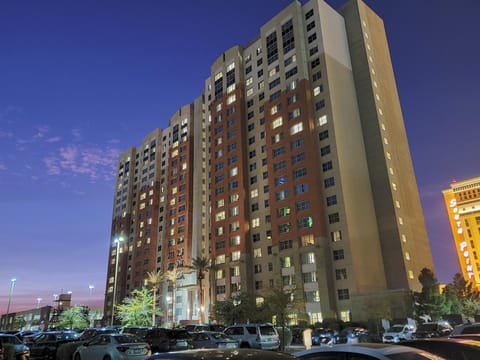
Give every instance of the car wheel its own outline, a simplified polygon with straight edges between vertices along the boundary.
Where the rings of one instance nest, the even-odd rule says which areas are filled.
[[[109,355],[105,355],[103,358],[103,360],[111,360],[111,357]]]
[[[81,360],[81,357],[79,353],[75,354],[74,360]]]
[[[240,348],[250,348],[250,344],[247,342],[243,342],[240,344]]]

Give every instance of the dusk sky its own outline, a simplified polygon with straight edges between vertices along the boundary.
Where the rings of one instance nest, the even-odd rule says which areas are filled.
[[[156,128],[165,128],[174,112],[200,95],[212,63],[224,51],[235,45],[245,45],[258,36],[260,27],[289,4],[291,0],[196,1],[124,0],[18,0],[0,2],[0,285],[0,314],[6,314],[11,278],[16,278],[10,311],[31,309],[37,305],[37,298],[42,298],[41,305],[52,304],[53,294],[72,291],[72,304],[102,305],[104,297],[116,163],[118,155],[130,147],[140,145],[143,137]],[[479,117],[480,91],[479,0],[366,0],[367,4],[384,19],[402,108],[435,265],[435,272],[440,282],[451,282],[454,274],[460,271],[441,191],[448,188],[453,179],[462,180],[480,175]],[[326,0],[334,9],[343,4],[344,0]],[[90,297],[89,285],[96,286]]]

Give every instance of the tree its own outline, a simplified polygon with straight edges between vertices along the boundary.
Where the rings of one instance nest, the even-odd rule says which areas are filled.
[[[198,257],[192,259],[192,264],[184,267],[191,269],[196,272],[199,286],[199,296],[200,310],[201,308],[200,315],[200,323],[204,323],[204,300],[203,281],[207,272],[212,269],[212,265],[211,260],[204,257]]]
[[[440,294],[439,288],[439,284],[432,270],[425,268],[423,268],[418,278],[422,286],[422,290],[420,293],[416,292],[414,293],[416,309],[416,317],[419,319],[429,319],[433,321],[437,321],[441,319],[442,315],[448,313],[447,305],[445,299],[445,297]]]
[[[123,326],[150,326],[152,317],[153,316],[162,314],[159,309],[153,310],[153,298],[150,290],[144,286],[140,289],[133,290],[131,296],[124,299],[122,304],[116,305],[117,313],[117,317],[120,319]]]
[[[270,315],[269,317],[271,320],[274,316],[276,320],[276,325],[282,327],[281,337],[281,350],[285,351],[285,346],[290,343],[285,339],[286,333],[285,326],[288,325],[288,319],[289,315],[293,313],[295,306],[293,295],[294,295],[292,291],[285,291],[280,288],[273,288],[270,292],[265,299],[265,308],[266,312]]]
[[[75,306],[69,308],[62,311],[56,324],[56,328],[69,328],[67,329],[84,328],[89,325],[88,315],[83,307],[79,306]]]
[[[248,293],[240,293],[224,301],[217,301],[214,308],[214,311],[216,318],[226,325],[231,325],[236,323],[259,322],[263,322],[267,320],[262,307],[258,307],[256,304],[255,295]]]
[[[158,272],[148,272],[146,282],[152,285],[152,295],[153,299],[152,304],[153,311],[152,312],[152,326],[156,326],[156,295],[158,288],[158,284],[162,281],[163,275],[160,271],[156,271]]]
[[[172,302],[173,300],[172,308],[173,306],[172,315],[172,322],[175,323],[175,319],[176,299],[176,284],[177,280],[183,278],[183,271],[182,271],[177,268],[172,269],[174,270],[170,270],[162,274],[162,280],[172,284]],[[168,308],[167,310],[167,318],[168,316]]]

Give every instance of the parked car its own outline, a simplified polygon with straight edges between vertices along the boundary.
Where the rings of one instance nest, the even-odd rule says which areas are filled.
[[[300,351],[293,354],[297,359],[310,360],[335,360],[339,359],[392,360],[445,360],[444,358],[419,349],[393,344],[369,343],[360,343],[356,344],[341,344],[330,346],[326,346],[316,347],[309,350]]]
[[[191,333],[193,347],[198,349],[201,348],[239,348],[239,343],[237,340],[230,337],[222,332],[202,331],[200,332],[195,332]]]
[[[227,360],[251,360],[255,359],[270,360],[293,360],[296,358],[292,355],[287,353],[274,351],[270,351],[257,349],[242,348],[240,349],[198,349],[169,353],[155,354],[146,358],[146,360],[164,359],[173,360],[199,360],[204,359]]]
[[[428,323],[424,323],[418,326],[414,334],[414,338],[427,338],[447,336],[452,332],[453,328],[449,324],[445,323],[430,322]]]
[[[109,328],[88,328],[79,334],[78,339],[68,342],[63,343],[58,346],[57,353],[57,359],[72,359],[73,355],[77,348],[84,344],[86,342],[92,339],[96,336],[102,334],[117,333],[117,329]]]
[[[121,333],[126,333],[136,335],[141,338],[144,338],[147,333],[151,328],[152,327],[135,326],[132,326],[128,327],[122,328]]]
[[[476,360],[480,359],[480,341],[475,340],[451,338],[446,338],[419,339],[410,340],[402,342],[399,344],[424,350],[443,357],[447,359]]]
[[[183,327],[187,331],[191,332],[198,331],[212,331],[219,332],[224,331],[225,327],[225,326],[218,324],[188,324]]]
[[[36,338],[35,339],[33,344],[31,344],[30,349],[31,357],[35,359],[44,359],[46,360],[51,359],[55,359],[58,347],[62,344],[78,339],[79,335],[76,331],[46,331]]]
[[[177,351],[191,349],[193,348],[192,338],[189,332],[183,329],[173,329],[157,328],[153,328],[148,330],[143,338],[150,346],[153,353],[160,352]]]
[[[451,333],[452,336],[460,335],[473,334],[480,334],[480,322],[475,322],[477,323],[470,323],[458,325],[454,327],[452,332]]]
[[[367,338],[369,334],[369,333],[368,329],[361,327],[355,326],[351,326],[353,327],[349,327],[342,329],[335,339],[336,343],[343,343],[360,342],[361,337],[362,338]]]
[[[336,336],[338,336],[337,332],[331,329],[319,328],[313,330],[312,335],[312,345],[320,345],[324,344],[335,343],[336,341]]]
[[[142,360],[147,356],[151,355],[151,350],[149,344],[135,335],[131,334],[124,334],[111,333],[107,334],[100,334],[77,348],[73,355],[73,360],[107,360],[105,359],[114,360]]]
[[[16,335],[6,334],[0,334],[0,347],[3,353],[3,355],[7,360],[7,355],[10,350],[8,349],[10,348],[12,349],[16,360],[28,360],[30,356],[30,350]]]
[[[259,324],[251,323],[249,324],[238,324],[227,327],[224,331],[225,334],[239,341],[240,348],[244,347],[271,350],[279,350],[280,342],[278,333],[272,324],[268,323]]]
[[[387,330],[383,335],[381,340],[385,343],[397,343],[403,340],[408,340],[413,339],[416,329],[414,326],[406,324],[402,325],[394,325]]]

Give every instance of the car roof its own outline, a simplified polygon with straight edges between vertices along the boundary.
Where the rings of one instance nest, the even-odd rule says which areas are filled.
[[[347,352],[360,354],[374,356],[384,356],[386,360],[391,355],[404,353],[408,352],[413,353],[424,353],[426,351],[406,346],[376,343],[360,343],[356,344],[338,344],[336,345],[313,348],[309,350],[305,350],[293,353],[295,356],[300,358],[303,356],[323,352]],[[441,359],[443,358],[433,356],[432,359]]]
[[[246,348],[238,348],[234,349],[198,349],[165,353],[158,353],[146,358],[151,360],[156,359],[185,360],[192,360],[196,359],[200,360],[204,359],[233,360],[250,360],[254,359],[271,360],[292,360],[296,358],[291,354],[267,350],[263,350]]]

